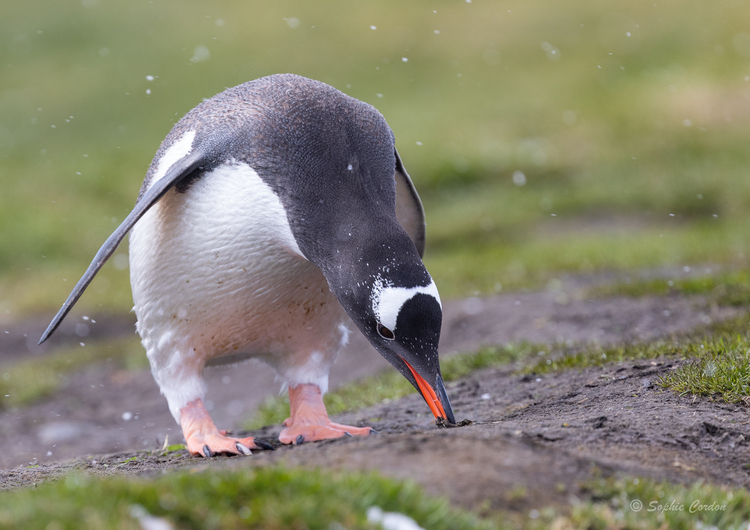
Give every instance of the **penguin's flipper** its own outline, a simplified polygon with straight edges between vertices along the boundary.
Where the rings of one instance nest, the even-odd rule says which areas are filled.
[[[419,253],[420,257],[423,257],[425,248],[425,219],[423,207],[418,194],[399,156],[397,151],[395,152],[396,162],[395,174],[396,186],[396,212],[397,218],[400,224],[406,231],[414,243]]]
[[[78,300],[98,272],[115,251],[122,240],[139,219],[172,187],[202,165],[204,161],[204,153],[198,149],[194,149],[191,153],[173,164],[162,178],[156,181],[144,194],[127,217],[109,237],[98,251],[91,263],[41,337],[39,343],[40,345],[49,338]]]

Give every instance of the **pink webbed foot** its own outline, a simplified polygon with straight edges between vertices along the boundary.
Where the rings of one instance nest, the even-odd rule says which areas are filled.
[[[317,441],[321,440],[339,438],[343,436],[366,436],[376,431],[369,427],[360,428],[331,422],[327,414],[320,389],[316,385],[308,384],[303,384],[289,389],[291,416],[282,423],[286,427],[280,434],[279,439],[281,443],[298,445],[304,442]]]
[[[273,448],[262,442],[256,443],[252,437],[242,438],[234,438],[226,436],[227,431],[217,429],[204,406],[201,399],[196,399],[181,409],[181,425],[187,448],[191,454],[198,456],[211,457],[218,454],[235,455],[251,455],[251,449],[266,449]]]

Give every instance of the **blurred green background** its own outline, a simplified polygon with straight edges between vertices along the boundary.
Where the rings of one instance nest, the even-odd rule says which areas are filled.
[[[745,268],[749,244],[750,6],[741,1],[460,1],[304,2],[194,1],[31,0],[3,3],[0,29],[0,320],[57,309],[104,239],[130,210],[152,156],[173,124],[199,102],[231,86],[272,73],[291,72],[318,79],[379,108],[395,132],[398,149],[424,200],[428,218],[427,263],[445,298],[545,285],[561,273],[706,263]],[[131,306],[125,244],[80,301],[80,310],[128,311]]]

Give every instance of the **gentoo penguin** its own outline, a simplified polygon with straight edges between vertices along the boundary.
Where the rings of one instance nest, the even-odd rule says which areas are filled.
[[[321,82],[286,74],[266,77],[231,88],[200,104],[179,121],[164,140],[150,166],[133,210],[104,244],[39,341],[49,338],[129,230],[131,282],[137,325],[155,379],[185,437],[188,449],[195,455],[246,454],[260,446],[251,438],[234,439],[217,429],[203,404],[206,386],[201,374],[205,365],[255,357],[273,366],[288,389],[292,411],[280,435],[281,443],[298,443],[354,435],[368,435],[372,430],[330,422],[321,396],[327,391],[330,366],[347,340],[349,318],[374,347],[420,391],[435,417],[455,422],[440,370],[437,350],[443,314],[438,289],[421,261],[425,240],[423,205],[396,151],[392,132],[378,110]]]

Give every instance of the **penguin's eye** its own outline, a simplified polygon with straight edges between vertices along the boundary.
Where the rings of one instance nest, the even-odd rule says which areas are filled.
[[[382,325],[383,324],[378,323],[377,326],[377,330],[380,336],[385,339],[390,340],[394,340],[395,338],[394,333],[389,329]]]

